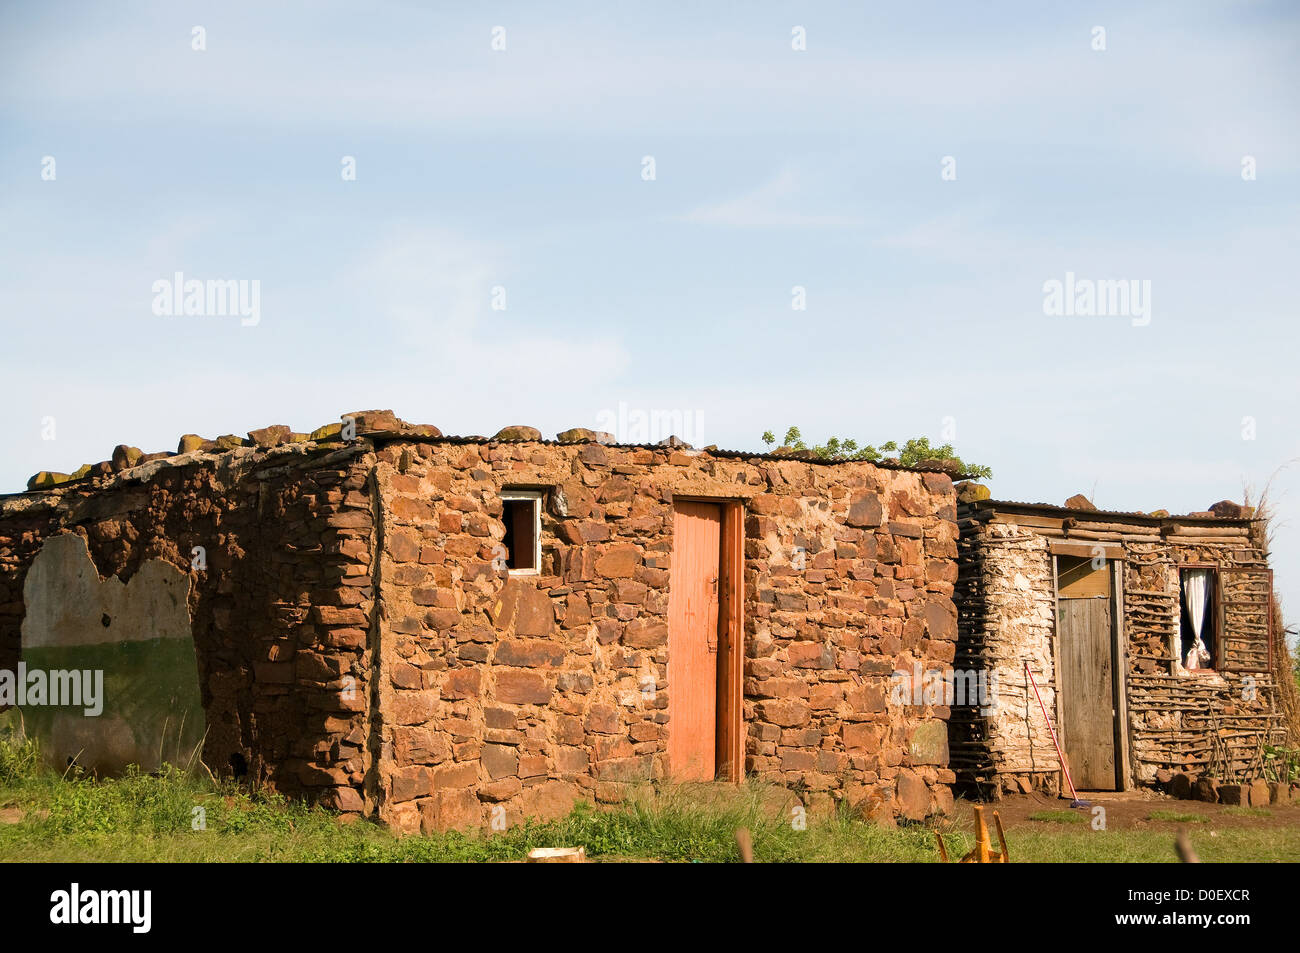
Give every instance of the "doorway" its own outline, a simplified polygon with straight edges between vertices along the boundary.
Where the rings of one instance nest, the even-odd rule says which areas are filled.
[[[1073,782],[1079,790],[1112,791],[1119,788],[1117,767],[1118,737],[1116,662],[1116,614],[1113,584],[1115,574],[1110,560],[1083,556],[1057,555],[1057,630],[1058,710],[1064,752]]]
[[[739,781],[743,773],[742,704],[743,625],[742,610],[742,505],[737,502],[679,499],[674,501],[674,538],[670,570],[668,662],[668,759],[673,780],[708,781],[719,779]]]

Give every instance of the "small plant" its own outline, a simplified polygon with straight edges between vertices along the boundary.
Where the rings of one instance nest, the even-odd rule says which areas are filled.
[[[41,772],[41,764],[38,745],[35,739],[22,736],[16,730],[10,729],[0,735],[0,783],[7,784],[32,778]]]
[[[833,461],[859,461],[878,462],[886,458],[886,454],[896,454],[897,461],[906,466],[913,466],[927,460],[954,460],[963,472],[975,479],[990,479],[993,473],[989,467],[964,461],[959,458],[951,444],[932,446],[926,436],[907,440],[901,447],[893,440],[876,447],[871,445],[860,446],[856,440],[848,438],[842,440],[835,436],[830,436],[824,444],[809,446],[803,438],[799,428],[792,426],[787,429],[780,449],[791,452],[810,453],[818,459]],[[761,439],[770,449],[777,441],[772,431],[764,431]]]
[[[1264,748],[1264,776],[1268,781],[1294,783],[1300,782],[1300,749],[1267,745]]]
[[[1271,817],[1272,813],[1271,809],[1260,807],[1236,806],[1229,806],[1224,808],[1222,813],[1229,816],[1250,817]]]
[[[1033,821],[1071,824],[1076,823],[1084,823],[1088,822],[1088,816],[1080,812],[1063,810],[1050,810],[1037,812],[1028,816],[1029,820]]]

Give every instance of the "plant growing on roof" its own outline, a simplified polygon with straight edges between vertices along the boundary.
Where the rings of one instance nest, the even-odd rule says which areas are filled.
[[[886,459],[886,454],[894,454],[893,459],[906,466],[914,466],[924,461],[945,460],[955,461],[963,472],[976,479],[989,479],[993,475],[990,467],[964,461],[958,456],[951,444],[932,446],[927,437],[910,438],[900,447],[896,441],[889,441],[877,447],[870,445],[861,446],[852,438],[841,439],[831,435],[824,444],[809,446],[805,441],[798,427],[792,426],[787,429],[781,445],[773,452],[784,453],[810,453],[818,459],[835,461],[858,460],[876,462]],[[776,439],[772,431],[765,431],[761,438],[770,450]]]

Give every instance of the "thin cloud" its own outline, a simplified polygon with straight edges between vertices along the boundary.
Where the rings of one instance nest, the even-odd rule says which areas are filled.
[[[799,174],[790,169],[785,169],[772,179],[747,194],[715,204],[701,206],[681,216],[676,220],[697,224],[742,227],[793,226],[795,227],[858,226],[864,223],[860,218],[835,214],[818,214],[807,211],[802,207],[807,198]]]

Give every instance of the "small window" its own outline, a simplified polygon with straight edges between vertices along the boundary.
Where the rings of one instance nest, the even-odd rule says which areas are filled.
[[[540,572],[540,514],[542,493],[538,491],[515,490],[502,492],[503,510],[502,518],[505,528],[505,534],[502,542],[506,567],[511,573],[526,574]]]
[[[1180,569],[1180,618],[1178,648],[1178,660],[1186,671],[1213,670],[1218,645],[1217,608],[1217,571],[1207,567],[1186,567]]]
[[[1109,598],[1111,594],[1110,581],[1110,562],[1102,559],[1061,555],[1057,557],[1057,573],[1058,597],[1063,598]],[[1095,564],[1101,563],[1100,568]]]

